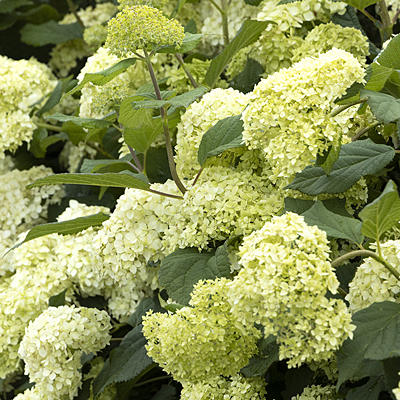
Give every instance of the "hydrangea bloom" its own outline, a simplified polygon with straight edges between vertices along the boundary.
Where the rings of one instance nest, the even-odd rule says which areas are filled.
[[[110,53],[120,58],[124,58],[135,52],[137,48],[142,48],[151,45],[161,46],[166,45],[177,45],[177,50],[182,42],[184,37],[184,28],[175,20],[170,20],[163,16],[162,12],[155,8],[143,5],[124,8],[117,16],[109,21],[108,26],[108,34],[105,46],[110,49]]]
[[[223,377],[211,378],[206,381],[193,384],[184,384],[180,399],[183,400],[263,400],[266,393],[264,386],[265,386],[265,381],[261,378],[245,378],[239,375],[234,375],[228,379]]]
[[[58,308],[50,307],[37,318],[29,324],[19,349],[19,353],[25,364],[25,373],[30,375],[30,380],[36,383],[35,390],[43,398],[54,400],[62,398],[71,399],[76,395],[81,383],[81,374],[79,370],[82,366],[81,359],[82,354],[96,353],[108,344],[111,337],[108,332],[111,328],[110,319],[106,312],[93,309],[63,306]]]
[[[79,172],[78,169],[83,158],[94,159],[97,153],[97,151],[86,144],[87,143],[81,142],[75,146],[72,142],[68,141],[65,145],[59,156],[60,164],[65,168],[71,173]]]
[[[304,388],[303,392],[299,395],[293,396],[291,400],[334,400],[338,398],[336,392],[335,386],[327,386],[315,385],[311,385],[311,386]]]
[[[174,314],[153,314],[149,312],[143,319],[143,332],[148,341],[146,348],[148,353],[167,373],[171,373],[175,379],[183,383],[188,382],[194,384],[214,378],[219,378],[221,374],[225,376],[234,375],[247,364],[251,356],[257,352],[256,340],[260,337],[260,333],[254,326],[246,328],[236,320],[230,312],[230,305],[227,300],[228,279],[222,278],[214,281],[199,281],[195,286],[191,296],[190,307],[185,307],[179,310]]]
[[[349,302],[351,311],[354,312],[361,310],[376,302],[388,301],[399,302],[400,285],[398,280],[380,263],[374,259],[370,258],[366,258],[361,266],[359,266],[353,279],[349,284],[349,292],[345,299]],[[400,271],[400,240],[389,240],[385,243],[381,244],[382,257],[391,264],[396,270]]]
[[[180,176],[186,178],[193,178],[200,169],[197,159],[197,155],[199,146],[204,133],[219,121],[230,116],[238,115],[244,110],[250,97],[238,91],[231,89],[215,89],[204,95],[200,101],[193,103],[187,108],[178,125],[176,151],[175,161],[177,165],[177,171]]]
[[[233,313],[241,320],[250,324],[259,323],[264,324],[264,335],[273,334],[277,336],[280,347],[280,359],[288,358],[288,365],[292,367],[306,362],[327,360],[351,333],[354,327],[350,324],[351,316],[342,300],[329,300],[324,296],[329,289],[334,294],[339,284],[331,267],[328,256],[329,248],[325,233],[316,227],[305,224],[303,217],[293,213],[288,213],[280,217],[275,217],[261,229],[244,238],[243,243],[239,250],[240,263],[243,267],[230,285],[229,295]]]
[[[0,55],[0,68],[2,72],[0,76],[0,158],[4,158],[5,150],[14,151],[24,142],[30,142],[36,126],[29,114],[31,110],[30,107],[54,89],[56,82],[48,67],[34,59],[16,61]]]
[[[320,153],[330,145],[337,146],[341,140],[342,134],[349,131],[350,119],[357,110],[350,108],[333,119],[329,115],[333,108],[334,100],[345,93],[347,88],[354,82],[363,82],[364,70],[354,56],[342,50],[333,49],[317,58],[305,58],[288,69],[283,69],[259,83],[252,94],[249,105],[243,113],[244,128],[243,137],[249,148],[263,149],[270,165],[269,178],[274,182],[286,183],[292,179],[295,173],[303,169]]]
[[[174,203],[177,207],[160,217],[163,222],[169,225],[163,240],[164,246],[171,251],[177,248],[194,247],[205,248],[211,240],[225,240],[234,235],[250,234],[255,229],[259,229],[277,213],[283,209],[283,198],[278,191],[271,186],[268,180],[244,170],[237,171],[227,167],[219,166],[213,166],[205,169],[196,184],[185,193],[183,201]]]
[[[329,22],[329,23],[319,25],[310,31],[300,46],[294,50],[294,54],[292,60],[294,62],[300,61],[302,58],[314,56],[315,57],[332,49],[333,47],[344,50],[352,54],[360,62],[361,66],[366,64],[366,57],[369,53],[369,49],[368,38],[358,29],[349,27],[345,27]]]
[[[126,7],[132,7],[136,5],[144,5],[162,10],[168,2],[168,0],[117,0],[120,4],[119,8],[122,9]]]

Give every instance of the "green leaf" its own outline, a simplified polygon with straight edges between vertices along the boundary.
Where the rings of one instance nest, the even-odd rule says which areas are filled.
[[[36,25],[28,23],[20,30],[21,37],[21,41],[30,45],[37,46],[43,46],[49,44],[58,44],[75,39],[82,39],[82,29],[78,22],[67,25],[59,24],[53,20],[52,20],[40,25]]]
[[[374,303],[367,308],[356,312],[353,316],[353,322],[356,326],[353,339],[347,339],[338,353],[338,360],[339,376],[338,387],[347,380],[351,380],[362,368],[364,359],[377,360],[384,360],[391,357],[400,356],[400,305],[389,301]]]
[[[148,190],[150,186],[147,182],[147,177],[143,174],[135,174],[128,171],[124,171],[119,173],[90,174],[76,173],[67,173],[48,176],[37,180],[31,184],[27,185],[28,189],[41,186],[48,185],[73,184],[77,184],[95,186],[101,186],[129,188],[135,188],[144,190]]]
[[[65,115],[60,113],[56,113],[52,115],[44,118],[45,119],[51,119],[62,122],[73,122],[74,124],[84,128],[91,129],[103,129],[108,127],[112,125],[112,122],[104,119],[99,120],[99,119],[86,118],[82,118],[78,117]]]
[[[69,139],[75,146],[79,144],[79,142],[84,141],[87,135],[87,132],[81,127],[77,125],[71,121],[64,123],[61,128],[62,128],[63,132],[67,133]]]
[[[156,109],[167,106],[172,106],[175,110],[175,108],[182,107],[186,108],[192,103],[199,97],[203,95],[207,92],[207,88],[202,86],[198,86],[197,88],[168,100],[153,100],[133,101],[132,104],[134,108],[138,109],[141,107],[150,108],[154,108]]]
[[[397,99],[390,95],[386,94],[365,89],[361,89],[360,96],[364,97],[368,97],[367,104],[370,106],[371,110],[378,121],[387,124],[394,122],[400,119],[400,99]]]
[[[388,390],[392,390],[398,387],[399,380],[400,364],[400,357],[391,357],[391,358],[384,360],[383,359],[384,377],[385,383]]]
[[[340,265],[335,268],[335,273],[340,283],[340,288],[344,290],[347,294],[349,290],[349,284],[353,279],[358,267],[362,263],[360,262],[355,262],[357,263],[352,263],[342,264]]]
[[[128,317],[127,323],[133,327],[139,326],[142,322],[142,317],[146,315],[148,311],[152,310],[155,313],[164,313],[165,311],[160,304],[158,295],[151,298],[146,298],[142,299],[135,311]]]
[[[355,82],[347,89],[345,94],[335,100],[335,103],[339,105],[347,104],[354,101],[358,100],[360,97],[360,90],[364,88],[364,84],[356,82]],[[373,73],[371,66],[370,66],[366,69],[364,79],[368,82],[371,77]]]
[[[174,395],[176,395],[176,388],[172,386],[164,385],[163,385],[159,391],[150,399],[153,400],[175,400],[178,398]]]
[[[400,37],[396,36],[391,39],[386,48],[382,51],[374,61],[382,66],[396,70],[400,70],[400,60],[399,56],[400,48]]]
[[[125,128],[130,128],[135,129],[140,127],[143,125],[150,125],[152,122],[153,110],[141,108],[142,109],[133,109],[132,104],[133,100],[139,96],[135,95],[124,99],[121,103],[120,108],[118,120]]]
[[[64,132],[60,132],[62,133],[55,134],[51,136],[45,138],[40,141],[40,146],[43,151],[47,151],[45,150],[51,145],[60,141],[65,141],[69,139],[69,136]]]
[[[134,65],[137,59],[135,58],[130,58],[120,61],[116,64],[102,71],[94,73],[87,73],[82,80],[78,85],[63,96],[64,99],[67,96],[71,95],[80,90],[88,83],[90,82],[97,86],[101,86],[111,81],[115,77],[124,72],[131,66]]]
[[[209,87],[213,87],[218,78],[226,66],[237,52],[255,42],[259,38],[261,34],[271,22],[265,21],[245,20],[239,31],[233,39],[217,57],[213,59],[205,77],[205,81]]]
[[[110,218],[110,216],[101,212],[96,214],[84,217],[80,217],[75,219],[66,221],[49,223],[36,226],[31,229],[23,241],[15,245],[12,249],[14,249],[31,240],[44,236],[55,233],[62,235],[68,235],[77,233],[89,228],[89,227],[102,225],[102,223]]]
[[[283,213],[289,212],[293,212],[298,214],[302,214],[311,208],[316,202],[312,200],[305,200],[293,198],[284,198],[285,208]],[[335,199],[330,199],[322,201],[323,205],[330,211],[336,214],[346,217],[350,217],[350,215],[346,209],[346,199],[341,199],[333,198]]]
[[[176,14],[180,12],[185,4],[186,4],[186,0],[178,0],[178,1],[175,7],[170,16],[170,19],[174,18]]]
[[[174,303],[168,303],[161,297],[160,293],[158,293],[158,297],[162,308],[173,313],[175,313],[180,309],[184,308],[185,306],[180,304]]]
[[[327,236],[332,238],[347,239],[357,244],[361,244],[364,238],[361,232],[362,222],[354,218],[343,217],[326,209],[321,201],[317,201],[309,210],[302,214],[306,223],[311,226],[316,225],[320,229],[326,232]]]
[[[242,114],[225,118],[219,121],[204,134],[201,140],[198,151],[198,161],[202,166],[208,158],[218,155],[229,149],[236,148],[244,146],[242,133],[243,131],[243,121],[241,120]]]
[[[63,91],[63,85],[62,81],[59,80],[55,88],[44,105],[43,106],[36,114],[36,116],[40,117],[46,112],[50,110],[60,101]]]
[[[22,6],[33,5],[33,1],[29,0],[1,0],[0,3],[0,13],[9,13]]]
[[[185,31],[193,34],[197,34],[197,28],[196,23],[194,19],[191,19],[186,25],[184,29]]]
[[[212,253],[199,253],[197,248],[186,248],[184,249],[179,249],[169,255],[162,260],[159,271],[159,281],[161,286],[165,287],[171,299],[183,305],[188,305],[193,287],[199,280],[212,279],[219,277],[230,277],[230,271],[226,269],[226,264],[224,260],[223,254],[217,257]]]
[[[163,46],[157,49],[156,53],[182,53],[180,54],[186,53],[196,48],[197,46],[200,42],[203,36],[203,34],[194,34],[189,32],[185,32],[185,36],[183,40],[182,44],[178,49],[176,46],[172,45]]]
[[[65,304],[65,297],[66,293],[68,290],[68,288],[66,288],[60,293],[49,298],[49,307],[57,307],[64,306]]]
[[[245,3],[252,6],[258,6],[261,2],[263,0],[244,0]]]
[[[369,67],[372,71],[372,75],[365,85],[365,89],[371,90],[377,92],[383,89],[387,81],[390,77],[394,71],[392,68],[388,68],[374,62]]]
[[[138,325],[123,338],[119,347],[112,351],[103,368],[98,375],[93,381],[92,385],[94,398],[97,399],[106,387],[116,382],[123,382],[131,380],[137,381],[142,376],[150,370],[156,365],[148,355],[145,348],[146,340],[142,333],[142,325]]]
[[[339,144],[337,147],[332,147],[332,145],[324,158],[323,162],[320,164],[316,164],[318,165],[322,168],[323,168],[327,176],[329,176],[332,170],[334,163],[338,160],[340,152],[341,146],[341,140]]]
[[[261,79],[261,75],[263,74],[264,70],[262,66],[256,61],[248,57],[244,70],[236,76],[231,80],[230,85],[233,89],[238,90],[245,94],[253,91],[255,85],[259,83]]]
[[[359,214],[359,216],[363,222],[361,231],[364,235],[377,241],[378,241],[382,234],[397,224],[400,219],[400,201],[396,186],[392,180],[390,180],[381,195],[371,203],[366,206]]]
[[[85,159],[80,169],[80,173],[93,173],[102,169],[108,166],[116,166],[120,167],[120,171],[125,170],[130,170],[131,168],[127,162],[133,158],[129,155],[117,160],[107,159],[95,160]]]
[[[346,400],[378,400],[380,392],[386,391],[386,386],[382,376],[377,377],[371,377],[368,382],[360,387],[354,388],[349,391],[346,397]]]
[[[41,143],[42,141],[48,137],[48,133],[46,129],[41,127],[39,128],[34,130],[32,139],[30,145],[30,150],[36,158],[43,158],[45,155],[46,151],[42,148]]]
[[[285,187],[287,189],[294,189],[313,196],[323,193],[328,193],[332,194],[344,192],[357,182],[362,176],[376,173],[384,168],[393,159],[395,152],[392,147],[373,143],[370,139],[345,144],[341,148],[339,158],[333,166],[330,176],[326,176],[325,171],[320,167],[307,166],[302,172],[296,174],[295,178],[292,183]]]

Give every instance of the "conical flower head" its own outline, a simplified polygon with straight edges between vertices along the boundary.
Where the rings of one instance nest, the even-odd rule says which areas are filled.
[[[148,47],[150,45],[156,46],[173,45],[179,46],[182,42],[184,37],[184,29],[177,20],[172,19],[170,20],[164,16],[160,10],[144,5],[139,5],[131,7],[126,7],[112,19],[108,22],[108,35],[105,47],[110,48],[110,53],[115,55],[119,58],[125,58],[138,48]]]

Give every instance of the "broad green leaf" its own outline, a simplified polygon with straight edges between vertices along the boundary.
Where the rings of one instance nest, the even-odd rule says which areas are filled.
[[[184,249],[179,249],[169,255],[162,260],[159,271],[159,281],[161,286],[165,287],[170,298],[182,305],[188,305],[193,287],[199,280],[212,279],[219,277],[230,277],[230,270],[226,271],[226,264],[212,259],[215,258],[214,253],[199,253],[197,248],[188,248]]]
[[[185,31],[193,34],[197,34],[197,28],[196,23],[194,19],[191,19],[186,25],[184,29]]]
[[[33,5],[33,1],[29,0],[1,0],[0,3],[0,13],[9,13],[13,11],[17,8],[22,6]]]
[[[214,271],[218,271],[219,276],[226,277],[230,277],[230,270],[231,264],[227,248],[227,244],[226,241],[223,245],[218,247],[216,251],[214,256],[208,261],[207,266],[210,269]]]
[[[392,180],[390,180],[381,195],[371,203],[366,206],[359,214],[359,216],[363,222],[361,231],[364,235],[377,241],[378,241],[382,234],[397,224],[400,219],[400,200],[396,186]]]
[[[106,387],[116,382],[125,382],[131,380],[137,381],[142,376],[150,370],[156,365],[148,355],[145,348],[146,340],[142,333],[142,325],[138,325],[123,338],[118,348],[112,351],[103,368],[93,381],[92,385],[94,398],[97,399]]]
[[[308,210],[302,214],[306,223],[311,226],[316,225],[320,229],[326,232],[327,236],[333,238],[346,239],[358,244],[362,243],[364,237],[361,233],[361,229],[362,223],[358,219],[345,217],[333,213],[324,207],[323,202],[318,201]]]
[[[374,61],[382,66],[389,68],[393,68],[395,70],[400,70],[400,60],[399,56],[400,52],[400,37],[397,35],[391,39],[387,46],[378,56]]]
[[[42,148],[41,143],[42,141],[48,137],[48,133],[46,129],[41,127],[39,128],[34,130],[32,139],[30,143],[30,150],[36,158],[42,158],[46,155],[46,150]]]
[[[102,225],[102,223],[110,218],[110,216],[103,213],[100,213],[88,216],[76,218],[76,219],[59,222],[56,222],[39,225],[32,228],[28,233],[24,240],[13,247],[14,249],[31,240],[44,236],[55,233],[62,235],[69,235],[78,233],[89,228],[89,227]]]
[[[377,377],[370,377],[369,381],[360,387],[354,388],[350,390],[346,396],[346,400],[377,400],[381,391],[386,391],[386,386],[384,380],[382,376]]]
[[[59,44],[74,39],[82,39],[82,29],[78,22],[67,25],[59,24],[53,20],[52,20],[40,25],[36,25],[28,23],[20,30],[21,37],[21,41],[30,45],[37,46],[43,46],[49,44]]]
[[[133,100],[138,97],[136,95],[124,99],[121,104],[119,114],[118,121],[126,128],[130,128],[134,129],[138,128],[143,125],[151,125],[152,121],[153,110],[141,108],[142,109],[134,109],[132,105]]]
[[[387,164],[391,162],[395,154],[394,150],[391,146],[376,144],[369,139],[346,144],[341,147],[339,158],[333,166],[330,176],[326,176],[325,171],[320,167],[307,166],[302,172],[296,174],[294,181],[285,188],[290,189],[294,189],[313,196],[323,193],[328,193],[332,194],[344,192],[357,182],[363,175],[374,174],[385,168]]]
[[[246,47],[255,42],[266,28],[271,22],[267,21],[245,20],[239,31],[233,39],[217,57],[213,59],[205,77],[205,81],[209,87],[213,87],[218,78],[227,65],[238,51]]]
[[[391,357],[395,357],[400,355],[400,305],[389,301],[374,303],[367,308],[356,312],[353,316],[353,322],[356,326],[353,339],[347,339],[338,353],[338,362],[339,376],[338,387],[344,382],[353,379],[362,368],[364,359],[377,360],[384,360]]]
[[[44,105],[43,106],[36,114],[40,118],[44,113],[49,111],[50,110],[60,101],[63,91],[63,84],[61,80],[59,80],[55,88]]]
[[[384,378],[386,386],[388,390],[392,390],[398,387],[399,380],[400,364],[400,357],[392,357],[382,361],[384,372]]]
[[[60,141],[65,141],[69,139],[68,135],[64,132],[63,132],[44,138],[40,141],[40,145],[41,149],[45,152],[47,148],[51,145]]]
[[[170,15],[170,17],[171,19],[175,17],[176,14],[180,12],[185,4],[186,4],[186,0],[178,0],[178,1],[174,9]]]
[[[390,77],[394,71],[393,68],[388,68],[379,64],[375,62],[368,67],[372,69],[372,74],[365,86],[365,89],[370,90],[378,92],[383,89],[387,81]]]
[[[16,23],[18,19],[14,16],[9,14],[0,14],[0,31],[5,30],[11,27]],[[1,385],[1,381],[0,379],[0,383]]]
[[[258,6],[261,2],[263,0],[244,0],[245,3],[252,6]]]
[[[165,148],[158,148],[150,147],[147,153],[146,162],[146,174],[151,182],[165,183],[168,179],[172,179],[169,167],[167,153]]]
[[[84,160],[80,170],[81,173],[93,173],[105,167],[112,165],[117,165],[122,167],[121,171],[125,169],[126,170],[130,170],[131,168],[127,162],[133,158],[129,155],[127,155],[122,158],[117,160],[107,159],[96,160],[86,159]]]
[[[244,146],[242,133],[243,131],[243,121],[241,120],[242,114],[225,118],[219,121],[204,134],[201,140],[198,151],[198,161],[202,166],[208,158],[219,155],[226,150]]]
[[[197,46],[200,42],[203,36],[203,34],[193,34],[189,32],[186,32],[181,46],[178,48],[175,46],[171,45],[165,46],[158,48],[156,52],[159,53],[186,53],[196,48]]]
[[[344,290],[347,294],[349,290],[349,284],[353,279],[358,267],[362,263],[360,262],[354,262],[356,263],[352,263],[342,264],[340,265],[335,268],[335,273],[340,283],[340,288]]]
[[[41,186],[48,185],[73,184],[77,184],[95,186],[101,186],[129,188],[135,188],[144,190],[148,190],[150,186],[147,182],[147,177],[143,174],[135,174],[128,171],[124,171],[119,173],[90,174],[76,173],[67,173],[48,176],[37,180],[31,184],[27,185],[28,189]]]
[[[197,88],[168,100],[153,100],[133,101],[132,104],[134,108],[138,109],[141,107],[150,108],[154,108],[156,109],[167,106],[171,106],[174,108],[182,107],[186,108],[192,103],[199,97],[205,94],[208,89],[202,86],[198,86]]]
[[[369,90],[361,89],[360,96],[364,97],[368,97],[367,104],[370,106],[371,110],[378,121],[387,124],[394,122],[400,119],[400,99],[397,99],[390,95]]]
[[[167,303],[161,296],[159,292],[158,296],[160,304],[162,308],[173,313],[175,313],[180,309],[184,308],[185,306],[180,304],[174,303]]]
[[[263,67],[256,61],[248,57],[244,70],[232,79],[230,83],[230,87],[234,89],[238,90],[245,94],[251,92],[254,88],[254,86],[258,84],[264,71]]]
[[[49,307],[57,307],[64,306],[65,304],[65,297],[66,293],[68,290],[68,288],[66,288],[60,293],[49,298]]]
[[[151,298],[145,298],[141,300],[138,306],[134,312],[128,317],[127,323],[133,327],[139,326],[142,322],[142,317],[146,315],[147,312],[151,310],[155,313],[161,313],[166,312],[160,304],[158,296],[155,296]]]
[[[82,80],[78,85],[63,96],[63,98],[69,95],[71,95],[80,90],[88,83],[90,82],[97,86],[101,86],[111,81],[115,77],[124,72],[131,66],[134,65],[137,59],[135,58],[130,58],[120,61],[116,64],[102,71],[95,73],[87,73]]]
[[[89,129],[101,129],[106,128],[112,125],[112,122],[104,119],[98,120],[100,119],[84,118],[78,117],[65,115],[60,113],[56,113],[52,115],[44,118],[47,119],[51,119],[62,122],[72,122],[77,125]]]
[[[283,213],[289,212],[293,212],[298,214],[302,214],[308,210],[316,204],[316,202],[312,200],[305,200],[293,198],[284,198],[285,208]],[[346,209],[346,199],[341,199],[333,198],[335,199],[330,199],[322,201],[325,208],[334,213],[346,217],[350,217],[350,215]]]
[[[339,143],[339,145],[335,147],[331,146],[329,150],[324,158],[323,162],[320,164],[316,164],[318,165],[322,168],[323,168],[327,176],[329,176],[332,170],[334,163],[338,160],[340,152],[341,147],[341,143]]]
[[[134,129],[126,126],[124,133],[124,141],[138,152],[145,154],[151,145],[158,136],[163,132],[163,128],[161,118],[152,120],[150,124],[144,124]]]
[[[79,144],[79,142],[84,141],[87,135],[87,133],[82,127],[77,125],[71,121],[68,121],[63,124],[61,128],[62,128],[63,132],[67,133],[70,141],[75,145],[75,146]]]
[[[375,4],[379,2],[379,0],[346,0],[345,2],[350,5],[358,9],[359,10],[363,10],[367,7],[371,5]]]

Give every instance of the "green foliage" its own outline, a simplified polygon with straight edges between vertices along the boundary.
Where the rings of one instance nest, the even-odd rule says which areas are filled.
[[[56,295],[50,297],[49,300],[49,307],[57,307],[64,306],[65,304],[65,296],[67,292],[68,288],[67,288],[63,290],[63,291]]]
[[[361,244],[364,238],[361,232],[362,222],[356,219],[345,217],[334,213],[325,208],[322,202],[317,201],[312,207],[302,214],[306,223],[309,225],[316,225],[320,229],[325,231],[330,238],[335,238],[346,239],[358,244]]]
[[[154,313],[165,312],[165,311],[161,305],[158,296],[155,296],[151,298],[145,298],[142,300],[133,314],[132,313],[126,322],[134,328],[142,323],[142,317],[145,316],[148,311],[152,310]]]
[[[135,383],[142,376],[154,367],[155,365],[150,357],[148,357],[145,347],[146,341],[142,333],[142,325],[138,325],[123,338],[118,348],[112,351],[110,355],[99,374],[93,381],[92,385],[94,398],[97,399],[106,387],[116,382],[134,381],[130,383]]]
[[[63,43],[69,40],[78,39],[82,39],[82,29],[77,22],[67,25],[62,25],[52,20],[40,25],[26,24],[21,30],[21,40],[29,45],[38,46],[43,46],[49,44],[58,44]]]
[[[230,263],[227,251],[225,246],[221,246],[215,252],[205,252],[201,253],[195,248],[178,249],[163,259],[160,266],[159,275],[160,284],[166,289],[170,298],[180,304],[187,305],[190,299],[190,295],[194,286],[199,280],[214,279],[218,277],[230,277]]]
[[[181,45],[178,49],[174,46],[173,45],[163,46],[157,49],[156,53],[186,53],[190,51],[195,49],[200,42],[203,36],[203,34],[195,34],[188,32],[186,32],[183,41]],[[182,3],[182,0],[180,0],[180,3]]]
[[[393,158],[395,154],[394,150],[390,146],[375,144],[369,139],[351,143],[342,146],[338,160],[333,166],[331,174],[327,177],[323,168],[308,166],[300,173],[296,174],[294,181],[285,188],[290,189],[295,189],[307,194],[313,196],[323,193],[343,193],[358,181],[363,175],[373,174],[382,170]]]
[[[238,90],[243,93],[247,93],[253,90],[255,85],[260,82],[260,78],[264,71],[263,67],[256,61],[248,57],[244,70],[232,79],[230,86],[236,90]]]
[[[213,87],[218,78],[227,65],[238,51],[248,46],[256,41],[270,22],[264,22],[252,20],[246,20],[236,35],[226,47],[217,57],[213,59],[205,77],[205,82],[211,87]]]
[[[241,119],[242,115],[239,115],[225,118],[219,121],[203,135],[198,151],[198,161],[202,166],[208,158],[219,155],[226,150],[244,146],[242,134],[243,130],[243,123]]]
[[[91,129],[101,129],[106,128],[112,125],[112,122],[107,120],[101,119],[103,120],[88,118],[83,118],[72,116],[64,115],[60,113],[56,113],[50,116],[44,118],[46,119],[50,119],[62,122],[72,122],[76,125],[84,128]]]
[[[370,107],[374,115],[378,121],[387,124],[398,121],[400,118],[400,99],[397,99],[390,95],[369,90],[363,88],[359,94],[363,97],[368,97],[367,103]]]
[[[316,165],[321,166],[324,170],[327,176],[329,176],[332,171],[333,166],[336,161],[338,160],[340,153],[341,145],[335,147],[330,146],[327,150],[326,153],[322,159],[317,159]]]
[[[364,208],[359,214],[359,216],[363,222],[361,232],[366,236],[378,241],[384,232],[396,225],[400,219],[400,201],[397,188],[393,181],[389,181],[381,195],[371,203]]]
[[[312,200],[305,200],[288,197],[284,199],[285,206],[284,213],[289,212],[293,212],[299,214],[299,215],[304,213],[311,208],[317,203]],[[335,214],[340,215],[346,217],[350,217],[350,215],[346,209],[346,203],[345,199],[329,199],[322,201],[322,203],[326,209]]]
[[[20,7],[34,4],[32,0],[2,0],[0,3],[0,13],[8,13],[14,11],[15,9]]]

